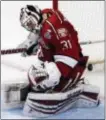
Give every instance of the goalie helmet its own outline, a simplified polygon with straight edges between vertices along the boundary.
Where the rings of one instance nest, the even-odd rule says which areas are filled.
[[[29,31],[33,32],[39,30],[40,30],[41,26],[42,19],[43,21],[41,10],[37,7],[39,6],[27,5],[26,7],[21,9],[20,18],[21,25]]]

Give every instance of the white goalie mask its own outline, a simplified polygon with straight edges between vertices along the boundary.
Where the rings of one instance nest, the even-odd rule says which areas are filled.
[[[26,7],[21,9],[20,18],[21,25],[29,31],[33,32],[38,30],[38,32],[41,28],[42,16],[41,10],[36,6],[28,5]]]

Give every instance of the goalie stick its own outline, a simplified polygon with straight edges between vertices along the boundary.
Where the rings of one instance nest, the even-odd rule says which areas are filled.
[[[1,55],[13,54],[25,52],[27,49],[25,48],[21,48],[17,49],[13,49],[1,50]],[[92,71],[93,67],[93,64],[103,63],[105,61],[103,60],[99,61],[95,61],[88,63],[89,64],[85,67],[87,67],[89,71]],[[80,45],[95,44],[96,43],[106,42],[103,40],[99,41],[90,41],[84,42],[80,42]]]
[[[97,43],[106,42],[103,40],[99,40],[101,41],[88,41],[80,42],[80,46],[81,45],[93,44]]]
[[[17,49],[13,49],[1,50],[1,55],[12,54],[25,52],[26,50],[26,48],[21,48]]]
[[[18,48],[14,49],[1,50],[1,55],[10,54],[21,53],[26,51],[28,49],[24,48],[21,48],[17,49]],[[99,41],[90,41],[84,42],[80,42],[80,45],[95,44],[96,43],[106,42],[103,40]]]

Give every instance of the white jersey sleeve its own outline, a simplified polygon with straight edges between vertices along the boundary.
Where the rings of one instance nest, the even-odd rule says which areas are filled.
[[[26,52],[22,53],[23,58],[24,57],[28,55],[35,54],[39,48],[39,46],[38,42],[41,38],[38,33],[36,34],[31,32],[28,36],[26,40],[22,43],[20,45],[19,44],[17,48],[25,48],[28,50]]]

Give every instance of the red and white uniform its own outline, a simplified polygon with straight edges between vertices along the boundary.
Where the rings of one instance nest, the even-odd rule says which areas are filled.
[[[42,53],[39,58],[45,61],[54,61],[58,67],[62,75],[61,80],[62,84],[67,85],[66,84],[68,83],[70,78],[75,79],[75,78],[77,74],[74,72],[73,74],[73,72],[78,63],[81,59],[80,52],[81,54],[81,49],[79,44],[78,41],[78,36],[77,32],[74,28],[72,24],[68,22],[64,16],[59,11],[55,11],[51,9],[46,9],[41,12],[43,13],[51,13],[51,17],[44,21],[41,32],[41,34],[43,41],[41,43],[41,49]],[[61,84],[61,88],[59,85],[58,89],[60,89],[60,90],[65,87],[62,85]],[[79,78],[80,74],[78,77]],[[75,76],[74,74],[75,73]]]
[[[69,109],[75,105],[77,107],[90,107],[97,106],[98,104],[98,98],[97,100],[98,94],[98,90],[91,86],[87,86],[83,84],[75,87],[74,85],[76,85],[78,81],[81,77],[85,69],[88,58],[89,57],[83,57],[83,55],[80,55],[81,51],[80,45],[78,44],[78,40],[77,33],[74,29],[74,27],[67,21],[65,19],[61,13],[57,11],[48,10],[44,10],[43,13],[49,12],[53,12],[53,16],[52,16],[44,22],[43,27],[41,33],[42,38],[43,36],[43,41],[40,42],[42,51],[39,57],[43,60],[46,61],[55,62],[61,73],[61,76],[59,84],[58,84],[52,89],[50,93],[43,92],[39,93],[33,93],[33,92],[28,94],[27,101],[24,107],[24,112],[30,115],[31,114],[42,117],[55,114],[60,113]],[[57,71],[56,70],[55,68],[53,72]],[[71,90],[70,87],[74,87]],[[51,79],[48,80],[51,82]],[[93,93],[93,97],[92,99],[92,95]],[[89,90],[87,89],[90,88]]]

